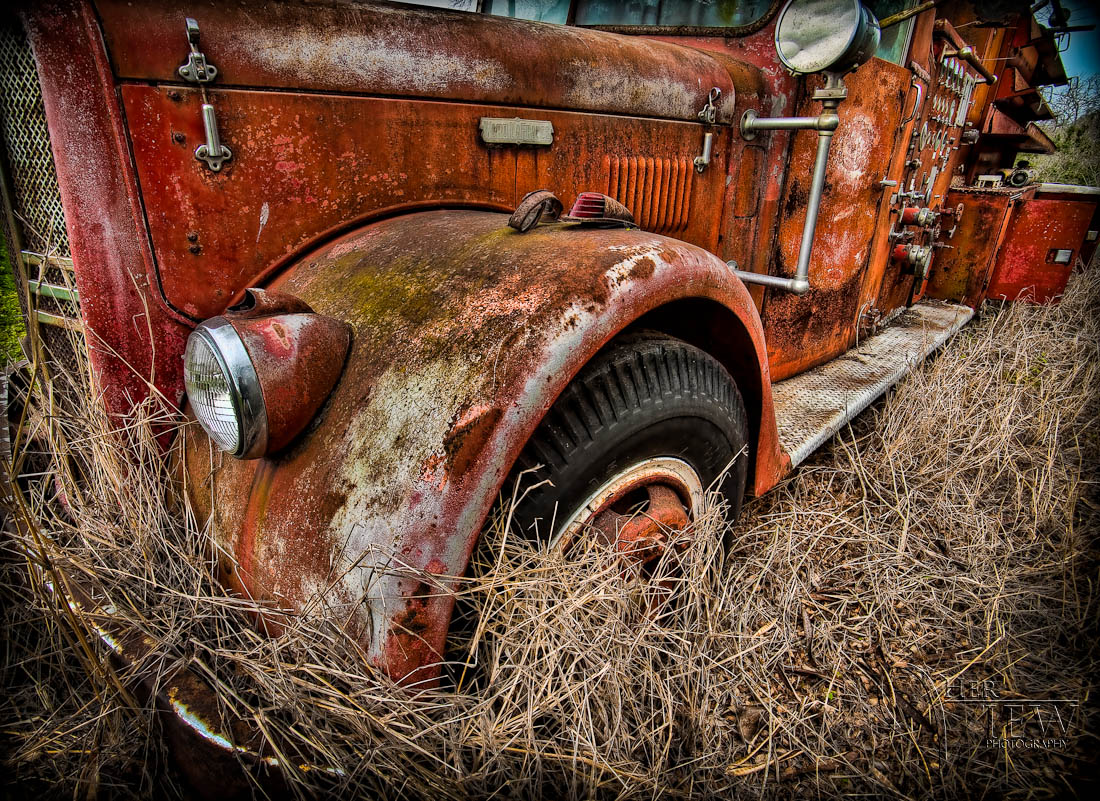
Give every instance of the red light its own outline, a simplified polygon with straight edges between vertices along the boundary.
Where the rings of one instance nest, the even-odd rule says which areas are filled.
[[[606,217],[605,208],[605,196],[599,193],[591,192],[580,193],[577,198],[570,212],[569,217],[589,219],[599,219]]]

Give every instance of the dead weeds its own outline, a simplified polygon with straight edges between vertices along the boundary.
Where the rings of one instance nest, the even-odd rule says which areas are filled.
[[[456,583],[462,626],[452,643],[446,688],[409,694],[366,666],[359,649],[322,620],[304,618],[273,640],[247,626],[244,602],[219,595],[205,533],[173,499],[170,464],[159,454],[151,432],[170,418],[152,401],[121,429],[92,403],[76,405],[37,380],[17,435],[18,496],[11,501],[4,570],[4,693],[0,716],[11,793],[49,786],[54,795],[126,797],[187,793],[165,760],[153,714],[129,688],[186,666],[216,687],[223,710],[254,725],[280,762],[313,767],[291,772],[291,790],[304,796],[353,791],[403,798],[558,797],[572,798],[890,796],[910,798],[1053,797],[1074,793],[1096,770],[1098,465],[1100,461],[1100,271],[1077,275],[1061,306],[989,308],[942,352],[731,525],[711,508],[689,548],[670,557],[658,582],[632,581],[596,547],[564,559],[510,534],[500,520],[484,536],[469,577]],[[51,589],[79,580],[155,646],[137,665],[119,669],[107,659],[83,609],[60,604]],[[52,382],[85,388],[86,378],[62,371]]]

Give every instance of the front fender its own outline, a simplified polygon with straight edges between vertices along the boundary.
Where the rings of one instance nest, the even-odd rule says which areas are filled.
[[[319,312],[350,323],[354,334],[345,372],[316,419],[289,448],[261,460],[239,461],[212,453],[204,434],[195,426],[184,449],[189,499],[200,520],[208,518],[219,546],[234,557],[226,568],[226,584],[262,603],[308,613],[320,611],[342,622],[363,643],[372,662],[399,679],[439,659],[452,607],[445,577],[462,575],[482,525],[515,458],[549,407],[587,360],[628,324],[657,307],[683,298],[706,298],[726,306],[741,321],[756,352],[761,409],[756,464],[757,489],[775,480],[785,467],[776,436],[762,326],[748,292],[722,261],[696,246],[639,230],[597,229],[561,224],[539,226],[523,235],[506,226],[504,214],[469,211],[433,211],[377,222],[324,246],[276,279],[271,288],[298,296]]]

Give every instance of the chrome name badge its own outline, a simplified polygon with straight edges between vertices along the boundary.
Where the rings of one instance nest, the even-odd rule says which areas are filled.
[[[553,124],[548,121],[517,118],[480,118],[480,132],[482,140],[488,144],[503,144],[549,146],[553,141]]]

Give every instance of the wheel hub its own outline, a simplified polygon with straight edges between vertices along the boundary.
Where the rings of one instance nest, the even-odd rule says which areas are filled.
[[[669,486],[655,483],[646,485],[640,490],[646,494],[646,507],[633,514],[619,512],[612,508],[606,508],[591,519],[591,528],[599,533],[602,539],[615,547],[617,551],[647,562],[659,557],[667,547],[669,535],[684,531],[690,522],[688,512],[677,493]]]
[[[586,527],[602,541],[633,561],[645,564],[657,560],[678,535],[688,530],[696,512],[701,509],[704,493],[700,478],[691,466],[679,459],[666,457],[646,460],[622,471],[604,484],[570,519],[555,542],[556,547],[569,549]]]

